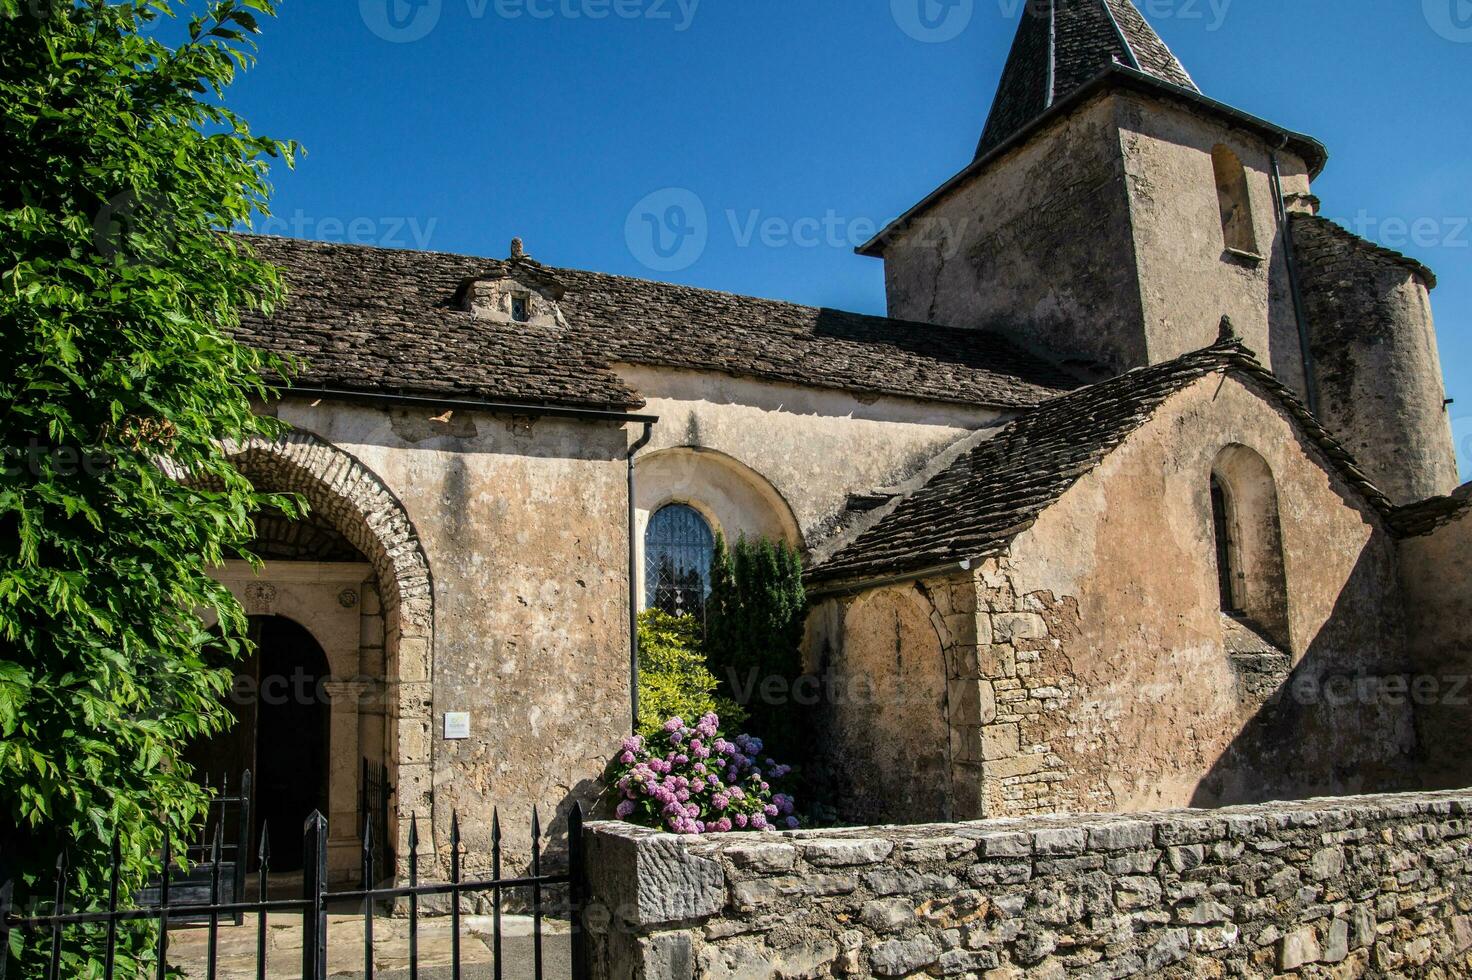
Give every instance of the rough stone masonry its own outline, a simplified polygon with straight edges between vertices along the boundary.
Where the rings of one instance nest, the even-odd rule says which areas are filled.
[[[940,976],[1011,980],[1015,978],[1472,976],[1472,790],[1436,794],[1364,797],[1129,816],[1049,817],[942,825],[681,838],[620,824],[593,824],[589,831],[594,976],[606,980]]]

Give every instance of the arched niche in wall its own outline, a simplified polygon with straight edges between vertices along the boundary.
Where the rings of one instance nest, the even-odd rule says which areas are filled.
[[[1289,606],[1277,488],[1270,466],[1260,454],[1244,445],[1234,444],[1223,448],[1212,463],[1209,481],[1202,489],[1211,495],[1212,535],[1216,548],[1216,566],[1223,612],[1247,619],[1284,650],[1289,649]]]
[[[1220,144],[1214,147],[1211,154],[1216,185],[1224,243],[1228,250],[1246,255],[1257,255],[1258,247],[1246,170],[1239,156],[1229,147]]]
[[[826,767],[835,782],[836,802],[845,817],[863,823],[923,823],[950,819],[952,812],[951,724],[945,651],[932,619],[932,608],[911,586],[876,590],[857,598],[843,615],[841,640],[829,655],[824,685],[827,696],[827,745],[834,747]]]
[[[644,569],[644,539],[651,516],[671,504],[685,505],[697,511],[714,531],[733,541],[744,534],[749,538],[763,537],[801,547],[802,538],[791,508],[769,480],[739,460],[718,451],[681,446],[640,456],[635,463],[638,567]],[[642,573],[639,584],[641,609],[646,603]]]

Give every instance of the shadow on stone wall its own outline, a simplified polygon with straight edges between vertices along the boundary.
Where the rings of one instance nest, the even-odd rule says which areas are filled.
[[[1372,555],[1361,555],[1330,616],[1286,679],[1266,699],[1199,783],[1191,805],[1205,807],[1404,790],[1418,787],[1419,751],[1415,734],[1413,676],[1398,609],[1386,602]],[[1366,623],[1376,623],[1377,632],[1369,633]],[[1382,615],[1366,614],[1378,604]]]

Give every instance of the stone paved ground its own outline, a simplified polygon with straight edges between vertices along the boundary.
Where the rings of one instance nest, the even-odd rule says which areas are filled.
[[[348,980],[363,977],[363,919],[358,915],[329,915],[328,976]],[[242,926],[221,926],[218,950],[219,980],[253,980],[256,976],[256,917],[248,915]],[[301,972],[301,922],[298,916],[284,916],[267,924],[267,977],[273,980],[298,980]],[[375,920],[375,980],[408,980],[407,919],[381,917]],[[461,935],[462,976],[467,980],[492,977],[492,920],[486,916],[463,916]],[[439,980],[450,977],[451,949],[450,921],[446,918],[420,919],[419,958],[421,980]],[[531,919],[519,916],[503,916],[504,980],[534,980]],[[171,931],[169,959],[193,978],[206,976],[208,930],[191,926]],[[570,976],[568,931],[565,922],[543,921],[544,977],[548,980],[566,980]]]

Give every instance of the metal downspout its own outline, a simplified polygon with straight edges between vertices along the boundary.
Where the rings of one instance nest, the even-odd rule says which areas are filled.
[[[629,672],[632,722],[631,732],[637,733],[639,717],[639,656],[638,615],[637,520],[635,490],[635,455],[648,444],[652,436],[652,421],[643,421],[644,428],[642,436],[630,446],[627,456],[628,530],[628,556],[629,634],[630,658]]]
[[[1284,194],[1278,155],[1276,150],[1270,154],[1275,209],[1284,243],[1285,262],[1299,339],[1302,367],[1304,373],[1306,402],[1311,415],[1319,417],[1319,395],[1309,329],[1305,313],[1295,251],[1293,232]],[[1287,142],[1285,138],[1279,149]]]

